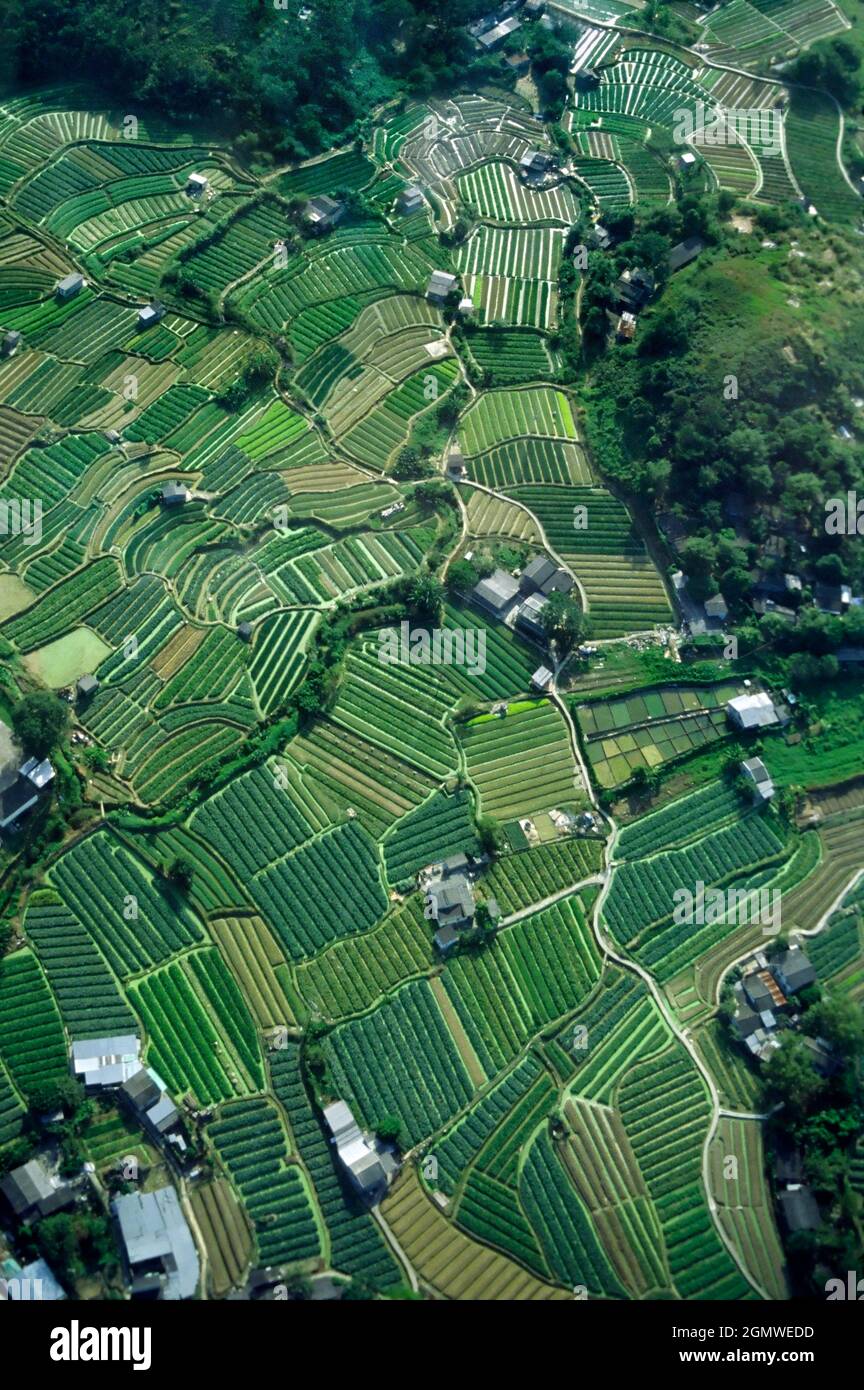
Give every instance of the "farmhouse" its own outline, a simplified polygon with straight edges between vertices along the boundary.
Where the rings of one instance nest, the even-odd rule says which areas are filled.
[[[13,356],[21,342],[22,334],[18,331],[8,331],[4,336],[0,345],[0,356],[7,357]]]
[[[140,1040],[134,1034],[74,1041],[71,1048],[71,1062],[73,1074],[91,1091],[120,1086],[141,1069],[140,1054]]]
[[[169,506],[182,505],[191,499],[191,492],[182,484],[175,480],[172,480],[165,484],[162,490],[162,500],[164,505]]]
[[[727,718],[734,727],[744,731],[770,726],[780,722],[773,700],[767,691],[740,696],[728,702],[726,709]]]
[[[769,802],[773,797],[775,792],[774,784],[764,763],[760,758],[755,757],[740,764],[742,774],[752,783],[754,801],[761,803]]]
[[[92,696],[99,688],[99,681],[93,674],[85,674],[79,678],[76,684],[76,689],[79,699],[86,699]]]
[[[379,1154],[360,1129],[347,1103],[341,1100],[332,1103],[324,1109],[323,1116],[336,1146],[338,1155],[358,1191],[364,1196],[373,1198],[382,1195],[388,1184],[388,1179],[395,1166],[389,1153]]]
[[[694,260],[700,253],[704,246],[704,241],[696,236],[687,238],[672,248],[668,255],[667,261],[669,272],[674,273]]]
[[[185,1139],[180,1131],[182,1124],[180,1113],[157,1074],[151,1069],[142,1066],[125,1080],[120,1089],[121,1097],[139,1122],[157,1142],[167,1139],[183,1152],[187,1147]]]
[[[541,591],[543,584],[553,577],[556,571],[555,563],[546,556],[539,556],[532,559],[522,572],[519,582],[519,589],[527,595]]]
[[[480,580],[471,592],[472,600],[479,606],[485,609],[497,617],[503,617],[519,592],[519,582],[510,574],[499,568],[486,578]]]
[[[516,627],[525,632],[532,637],[545,639],[546,634],[542,624],[542,614],[548,602],[548,598],[541,594],[534,594],[521,605],[516,618]]]
[[[187,185],[187,192],[192,196],[201,195],[207,191],[209,184],[208,177],[200,173],[193,173],[188,176]]]
[[[613,239],[609,231],[599,223],[595,223],[589,232],[587,238],[588,243],[592,248],[600,250],[607,250],[612,246]]]
[[[817,978],[816,972],[805,952],[798,946],[792,946],[780,956],[773,959],[771,963],[772,970],[780,986],[787,996],[814,983]]]
[[[16,1219],[23,1222],[36,1217],[44,1217],[68,1207],[74,1203],[76,1198],[76,1190],[52,1174],[41,1158],[37,1157],[12,1170],[0,1184],[0,1190]]]
[[[625,342],[632,341],[635,335],[637,323],[636,315],[628,311],[624,311],[619,318],[616,329],[616,337],[619,342]]]
[[[530,185],[535,185],[542,182],[550,170],[554,168],[555,161],[551,155],[542,151],[537,150],[528,152],[520,159],[520,175],[524,181]]]
[[[477,42],[485,52],[494,52],[504,43],[509,36],[521,27],[521,22],[514,14],[482,33],[477,36]]]
[[[53,767],[48,760],[39,761],[35,758],[30,758],[19,768],[17,779],[0,792],[0,831],[14,827],[19,820],[37,804],[41,792],[48,786],[55,776]]]
[[[703,602],[698,601],[690,594],[686,576],[679,570],[672,574],[672,582],[684,622],[692,636],[703,636],[709,633],[722,631],[723,624],[728,616],[728,608],[721,595],[717,594]]]
[[[415,184],[403,190],[398,197],[396,204],[397,213],[404,216],[410,215],[425,207],[425,200],[421,188]]]
[[[75,272],[68,275],[59,281],[55,288],[55,293],[57,298],[62,301],[66,301],[76,296],[84,286],[85,282],[83,276],[79,273]]]
[[[431,275],[427,286],[426,297],[429,302],[439,305],[444,305],[450,295],[457,287],[457,277],[453,274],[447,272],[436,270]]]
[[[151,327],[161,321],[165,314],[165,307],[158,303],[153,303],[140,309],[138,315],[138,328],[141,330]]]
[[[193,1297],[198,1284],[199,1266],[197,1251],[174,1188],[169,1186],[147,1193],[133,1193],[117,1197],[111,1206],[133,1296],[161,1297],[171,1301]]]
[[[475,909],[473,889],[467,874],[463,873],[444,873],[428,883],[424,901],[429,917],[441,926],[450,926],[455,930],[470,926],[473,922]]]
[[[346,208],[344,204],[325,195],[321,195],[308,201],[304,211],[304,218],[308,225],[317,231],[322,232],[330,230],[340,222],[346,214]]]
[[[642,309],[654,293],[655,283],[653,275],[639,267],[632,270],[625,269],[614,286],[619,306],[623,309],[635,313]]]
[[[835,616],[843,616],[850,606],[852,597],[851,587],[845,584],[829,585],[820,583],[814,586],[814,600],[816,605],[822,612]]]

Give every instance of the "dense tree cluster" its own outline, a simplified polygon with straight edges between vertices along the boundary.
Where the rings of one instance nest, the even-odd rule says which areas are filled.
[[[297,0],[198,0],[194,5],[174,0],[8,0],[3,12],[6,73],[26,82],[66,79],[71,72],[103,85],[124,112],[151,106],[178,120],[194,114],[223,125],[251,149],[259,145],[290,158],[311,154],[344,136],[379,101],[405,90],[424,94],[462,75],[478,57],[463,26],[485,8],[476,0],[317,0],[305,7]]]

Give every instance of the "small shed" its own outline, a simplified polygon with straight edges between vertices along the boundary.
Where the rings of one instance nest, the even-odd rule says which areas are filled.
[[[457,278],[453,273],[437,270],[432,272],[427,287],[426,297],[429,302],[439,305],[445,304],[449,296],[457,287]]]
[[[67,301],[76,296],[84,286],[84,277],[79,273],[73,272],[59,281],[55,288],[56,297],[62,301]]]
[[[198,173],[193,173],[189,175],[187,182],[187,191],[190,195],[199,196],[206,192],[209,186],[209,180],[204,174]]]
[[[138,327],[140,331],[153,326],[161,321],[165,314],[164,306],[155,302],[141,308],[138,315]]]

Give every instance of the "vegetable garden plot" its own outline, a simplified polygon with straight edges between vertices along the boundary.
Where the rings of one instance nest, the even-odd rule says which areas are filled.
[[[256,634],[253,656],[249,671],[259,709],[266,715],[283,703],[300,678],[304,663],[306,648],[318,622],[317,615],[306,612],[277,614],[265,620]]]
[[[839,117],[833,101],[826,94],[809,90],[793,89],[785,124],[786,148],[792,171],[806,198],[813,203],[825,219],[845,222],[861,217],[863,205],[860,196],[843,177],[837,162],[836,146],[839,127]]]
[[[312,841],[257,875],[249,886],[251,895],[276,932],[290,958],[297,959],[313,954],[338,937],[367,930],[378,921],[387,908],[387,900],[381,885],[376,846],[364,829],[353,821]],[[327,898],[322,901],[322,884],[327,884]]]
[[[705,835],[688,847],[664,851],[651,858],[620,866],[615,872],[612,887],[604,905],[604,917],[615,939],[622,945],[638,940],[647,927],[670,918],[677,903],[672,894],[677,888],[691,886],[695,895],[697,883],[716,884],[783,854],[784,840],[767,817],[753,814],[730,826]],[[692,924],[683,928],[682,934],[695,934]]]
[[[296,967],[297,987],[305,1000],[319,1009],[326,1018],[337,1021],[349,1015],[360,1014],[379,1004],[383,997],[411,977],[428,973],[433,964],[430,924],[424,915],[421,898],[416,895],[392,911],[380,925],[360,939],[350,938],[336,942],[314,958]]]
[[[575,439],[579,436],[570,401],[564,393],[547,386],[509,391],[494,391],[485,393],[465,412],[461,422],[460,435],[464,452],[471,457],[506,441],[529,435],[544,436],[556,439]]]
[[[334,720],[433,777],[443,778],[457,766],[457,752],[452,735],[441,725],[453,702],[453,689],[448,668],[415,668],[410,666],[382,664],[378,658],[379,642],[349,652],[345,677],[330,715]]]
[[[486,716],[461,727],[460,736],[467,757],[469,776],[479,791],[482,814],[505,820],[572,804],[578,788],[578,778],[565,724],[554,706],[544,701],[506,716]]]
[[[16,1088],[26,1096],[38,1087],[62,1080],[68,1073],[67,1049],[61,1021],[52,993],[32,951],[25,949],[6,955],[0,962],[0,1052]]]
[[[530,436],[499,445],[472,457],[469,467],[471,478],[484,486],[492,488],[511,488],[533,483],[572,484],[590,485],[592,481],[588,460],[580,445],[573,441]]]
[[[7,1071],[0,1060],[0,1146],[7,1144],[19,1134],[25,1113],[24,1108],[13,1087]]]
[[[527,279],[553,281],[557,280],[565,234],[563,230],[537,228],[517,230],[505,230],[481,225],[475,233],[457,249],[457,269],[463,274],[506,276]]]
[[[789,1296],[788,1284],[784,1275],[784,1253],[778,1234],[764,1172],[765,1161],[759,1122],[722,1116],[709,1149],[709,1188],[717,1204],[719,1220],[724,1233],[738,1251],[746,1269],[770,1298],[781,1300]],[[736,1178],[727,1179],[729,1155],[737,1159]]]
[[[51,867],[50,880],[72,912],[87,929],[114,972],[122,979],[167,959],[172,953],[199,941],[203,931],[192,913],[154,881],[144,868],[110,833],[102,830],[79,841]]]
[[[466,654],[470,655],[469,637],[475,633],[474,641],[479,644],[481,635],[485,642],[485,670],[473,669],[468,665],[450,668],[455,686],[473,693],[477,692],[487,699],[507,698],[530,689],[530,676],[536,669],[537,655],[536,650],[504,626],[491,620],[487,622],[477,611],[454,601],[444,604],[444,627],[457,633],[460,629],[466,631],[465,646]]]
[[[625,827],[619,834],[615,849],[615,858],[633,860],[691,841],[710,831],[715,831],[728,822],[739,819],[744,810],[743,803],[733,786],[724,781],[717,781]]]
[[[317,1204],[330,1236],[330,1264],[337,1270],[359,1278],[375,1287],[385,1288],[399,1281],[401,1272],[369,1212],[349,1190],[347,1184],[338,1174],[332,1149],[307,1094],[301,1070],[299,1046],[290,1044],[271,1056],[271,1075],[274,1092],[287,1112],[293,1138],[314,1188]]]
[[[57,895],[47,890],[38,890],[29,897],[24,928],[37,949],[39,957],[58,1002],[63,1019],[72,1039],[117,1036],[136,1031],[136,1021],[90,935]]]
[[[515,1197],[514,1191],[479,1169],[474,1169],[469,1172],[466,1184],[460,1195],[456,1218],[460,1227],[479,1239],[499,1248],[512,1258],[518,1260],[542,1277],[549,1277],[549,1268],[535,1235]]]
[[[3,635],[23,652],[30,652],[58,637],[77,625],[94,609],[121,586],[121,579],[116,560],[107,555],[71,575],[46,592],[28,609],[3,625]]]
[[[509,384],[533,380],[554,374],[558,367],[557,358],[553,359],[545,339],[541,335],[531,332],[479,329],[466,338],[467,354],[481,371],[487,375],[484,379],[490,384]]]
[[[599,872],[603,864],[603,841],[598,838],[567,838],[500,858],[482,880],[484,892],[495,898],[504,916],[531,903],[536,903]]]
[[[533,1052],[528,1052],[499,1083],[484,1094],[444,1137],[435,1141],[434,1154],[438,1163],[438,1186],[451,1197],[465,1177],[473,1160],[480,1152],[501,1121],[524,1097],[541,1075],[542,1065]]]
[[[376,838],[385,833],[394,821],[407,813],[427,796],[431,784],[429,778],[383,748],[341,728],[327,720],[320,720],[304,735],[294,739],[288,749],[291,759],[307,773],[312,772],[318,785],[326,788],[334,803],[346,812],[353,812],[361,824]]]
[[[407,882],[424,866],[460,852],[472,854],[480,851],[473,824],[471,797],[465,789],[450,795],[437,791],[424,803],[397,823],[383,842],[387,878],[393,885]]]
[[[306,166],[279,176],[277,186],[281,195],[289,199],[300,196],[310,198],[323,194],[332,195],[344,189],[359,189],[370,183],[376,173],[375,166],[361,154],[354,150],[314,162]]]
[[[748,1296],[749,1287],[720,1241],[710,1217],[701,1180],[701,1151],[711,1109],[702,1081],[683,1049],[675,1045],[658,1061],[636,1064],[621,1085],[618,1100],[623,1122],[661,1222],[673,1284],[681,1297],[736,1298]]]
[[[305,842],[313,834],[313,828],[294,800],[290,785],[284,785],[278,768],[257,767],[237,777],[224,789],[207,799],[192,815],[188,824],[229,866],[237,871],[244,882]]]
[[[567,186],[563,185],[547,190],[533,190],[522,183],[512,165],[499,161],[492,161],[458,177],[456,181],[461,197],[475,208],[480,218],[507,223],[527,223],[533,226],[545,222],[558,222],[568,227],[579,219],[579,202]]]
[[[324,1042],[340,1093],[349,1100],[356,1116],[371,1127],[389,1113],[401,1118],[404,1147],[411,1147],[446,1123],[471,1097],[474,1089],[428,984],[422,981],[407,984],[372,1013],[337,1027]]]
[[[194,1095],[199,1105],[205,1106],[225,1100],[244,1088],[226,1055],[224,1044],[195,990],[187,973],[178,962],[127,985],[129,995],[142,1019],[148,1034],[147,1058],[175,1096]]]
[[[607,159],[595,158],[575,158],[572,162],[577,176],[588,188],[593,197],[599,205],[601,213],[611,210],[619,210],[627,207],[634,201],[630,183],[625,173],[618,164]]]
[[[279,1115],[272,1103],[262,1100],[249,1100],[223,1108],[219,1120],[208,1126],[208,1138],[228,1172],[252,1220],[260,1265],[279,1265],[315,1258],[321,1254],[320,1239],[311,1196],[305,1176],[299,1165],[288,1162],[289,1149]]]
[[[575,1006],[588,995],[600,974],[598,949],[576,898],[569,898],[500,932],[493,946],[477,955],[462,955],[448,962],[443,984],[485,1073],[491,1078],[516,1056],[532,1034]]]
[[[548,1134],[540,1133],[533,1142],[521,1174],[519,1189],[522,1205],[545,1254],[559,1281],[568,1285],[584,1285],[592,1292],[624,1298],[624,1290],[600,1243],[590,1218],[571,1183]]]

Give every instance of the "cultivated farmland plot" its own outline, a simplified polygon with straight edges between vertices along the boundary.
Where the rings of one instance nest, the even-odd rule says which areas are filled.
[[[853,823],[800,836],[771,812],[758,816],[725,781],[707,785],[609,834],[602,815],[564,835],[548,813],[586,809],[581,759],[601,792],[726,736],[724,704],[739,682],[649,686],[638,643],[608,661],[625,696],[596,699],[595,670],[566,697],[538,698],[531,676],[553,655],[450,591],[423,617],[423,604],[465,546],[516,574],[532,556],[553,554],[575,573],[593,638],[625,638],[671,620],[667,593],[629,509],[595,474],[557,293],[565,240],[582,215],[670,199],[672,165],[661,154],[674,110],[772,104],[776,85],[599,26],[632,13],[616,0],[573,2],[582,19],[573,68],[599,67],[601,81],[564,112],[574,172],[537,191],[518,176],[524,154],[556,147],[520,89],[389,105],[359,145],[259,177],[205,133],[142,120],[137,142],[72,87],[7,97],[0,106],[0,336],[22,334],[0,365],[0,504],[44,503],[39,536],[0,536],[0,633],[13,684],[67,691],[75,731],[45,804],[48,854],[17,881],[19,836],[4,836],[0,883],[22,893],[13,947],[0,962],[0,1150],[23,1131],[30,1097],[68,1077],[70,1041],[132,1032],[175,1102],[210,1112],[198,1124],[209,1173],[189,1194],[216,1299],[244,1286],[250,1267],[276,1267],[285,1278],[327,1270],[382,1292],[405,1282],[401,1260],[348,1182],[322,1124],[321,1103],[344,1098],[367,1133],[397,1120],[403,1169],[383,1204],[385,1220],[424,1288],[454,1299],[565,1299],[579,1283],[603,1299],[785,1296],[755,1121],[723,1117],[701,1173],[712,1102],[673,1025],[682,1019],[729,1109],[757,1110],[755,1081],[726,1049],[714,1002],[723,973],[749,942],[727,921],[684,932],[671,920],[671,891],[682,882],[782,885],[797,926],[814,927],[825,895],[840,906],[808,946],[821,975],[854,1000],[862,996],[860,897],[847,893],[860,856]],[[782,199],[799,183],[826,216],[852,217],[854,197],[833,159],[834,115],[807,96],[795,99],[786,127],[789,164],[760,148],[726,147],[710,161],[720,184]],[[753,57],[775,32],[803,44],[832,31],[832,2],[736,0],[704,21],[705,40]],[[446,951],[427,913],[423,869],[453,860],[498,925]],[[433,665],[381,658],[403,620],[483,642],[483,664]],[[113,1108],[86,1126],[84,1151],[102,1174],[126,1153],[158,1165],[159,1151]],[[358,193],[333,232],[305,237],[290,200]],[[454,271],[473,313],[426,298],[432,270]],[[662,1012],[644,980],[604,955],[604,939],[652,975],[672,1007]],[[719,1148],[743,1160],[727,1201],[716,1178]],[[435,476],[454,447],[466,462],[458,488]],[[65,302],[54,284],[75,268],[88,284]],[[403,217],[396,199],[417,182],[426,206]],[[206,197],[187,193],[190,172],[207,175]],[[165,311],[145,327],[139,312],[151,300]],[[466,204],[469,235],[447,237]]]

